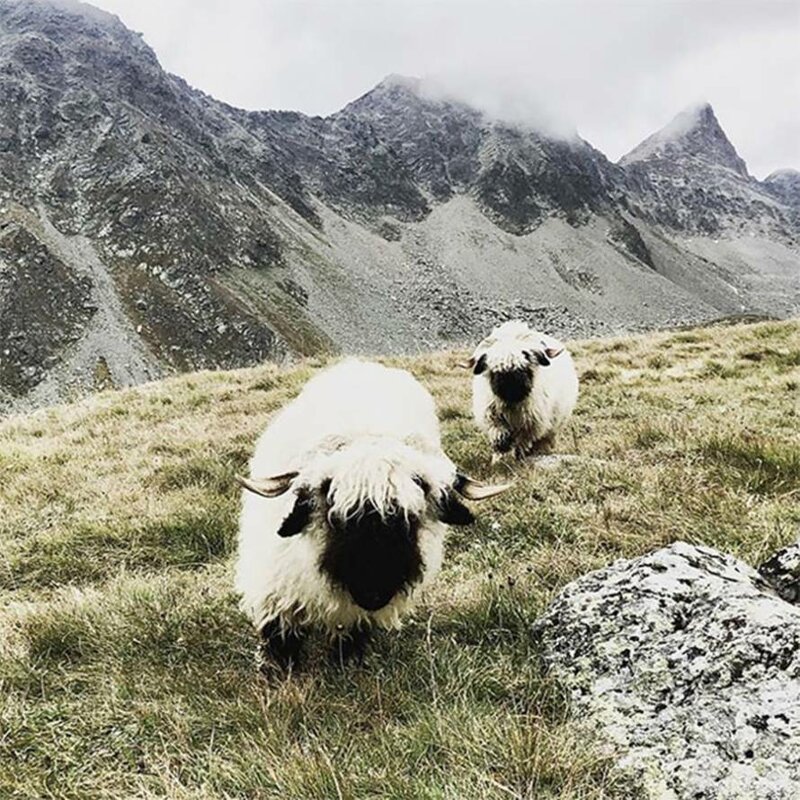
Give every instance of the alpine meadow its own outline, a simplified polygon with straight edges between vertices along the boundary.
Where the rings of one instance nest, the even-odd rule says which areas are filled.
[[[0,800],[800,800],[800,133],[798,107],[800,4],[795,0],[527,0],[0,0]]]
[[[514,478],[515,488],[476,507],[477,525],[451,530],[441,578],[400,633],[376,633],[363,663],[342,668],[326,662],[322,641],[311,641],[302,669],[264,679],[254,667],[255,634],[237,607],[231,574],[240,492],[232,477],[243,470],[262,426],[329,360],[312,358],[287,369],[266,365],[232,371],[188,374],[0,421],[0,796],[13,800],[36,798],[276,798],[298,800],[341,798],[635,798],[640,790],[570,713],[565,689],[542,665],[532,624],[565,585],[589,571],[680,541],[711,546],[755,565],[796,537],[800,514],[800,322],[787,321],[710,327],[571,343],[582,385],[581,399],[556,456],[490,469],[490,447],[470,420],[469,375],[457,366],[463,351],[386,360],[408,369],[434,394],[440,412],[445,449],[458,465],[479,479]]]

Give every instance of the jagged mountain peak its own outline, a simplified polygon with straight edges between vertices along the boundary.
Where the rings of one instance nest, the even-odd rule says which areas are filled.
[[[37,31],[50,20],[55,24],[46,29],[48,35],[55,36],[58,32],[56,25],[67,20],[71,23],[62,33],[66,34],[75,34],[74,25],[82,26],[87,29],[98,28],[118,34],[140,38],[140,34],[130,31],[116,15],[79,0],[4,0],[0,5],[0,14],[7,18],[12,18],[16,26],[23,27],[25,23],[34,24]]]
[[[433,80],[397,74],[392,74],[387,76],[371,89],[332,116],[384,113],[409,114],[419,113],[439,115],[443,113],[456,113],[470,116],[477,120],[483,116],[479,110],[453,96]]]
[[[365,112],[369,112],[384,107],[411,106],[416,105],[420,99],[421,79],[395,74],[390,74],[366,92],[333,114],[332,118]]]
[[[675,116],[668,124],[647,138],[636,147],[620,159],[619,163],[624,166],[642,162],[658,161],[667,159],[671,161],[699,160],[729,169],[744,177],[748,176],[746,165],[738,154],[722,128],[710,103],[704,102],[688,107]]]
[[[676,115],[673,121],[674,122],[678,119],[684,119],[691,122],[689,124],[704,125],[719,125],[714,112],[713,108],[710,102],[704,100],[689,105]]]
[[[405,90],[414,93],[418,93],[423,80],[415,76],[408,76],[396,73],[391,73],[378,83],[374,90],[390,90],[394,89]]]
[[[590,209],[611,204],[606,188],[610,165],[604,157],[576,136],[570,139],[543,132],[534,127],[493,117],[489,113],[458,98],[436,79],[420,79],[390,74],[373,89],[329,118],[335,126],[376,136],[402,163],[415,182],[440,202],[459,194],[470,194],[477,197],[484,211],[501,227],[516,233],[529,231],[554,212],[575,220],[587,214]]]
[[[772,195],[777,197],[785,203],[797,210],[800,206],[800,171],[792,168],[782,168],[774,171],[764,179],[763,184]]]
[[[377,102],[408,103],[413,103],[421,99],[423,82],[420,78],[392,73],[384,78],[362,95],[348,104],[343,110],[368,103],[373,104]]]
[[[78,0],[0,0],[0,34],[3,38],[0,55],[20,61],[32,75],[44,74],[53,57],[61,61],[66,53],[72,53],[85,61],[87,47],[95,55],[98,48],[119,55],[119,63],[130,57],[158,67],[157,54],[145,43],[141,34],[131,30],[115,15]]]
[[[800,181],[800,171],[792,168],[781,168],[772,172],[765,178],[765,182],[792,181]]]

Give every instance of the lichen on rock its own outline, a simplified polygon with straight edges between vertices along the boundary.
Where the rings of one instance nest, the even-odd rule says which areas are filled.
[[[570,692],[576,718],[618,759],[617,764],[644,798],[710,800],[795,800],[800,797],[800,609],[784,601],[756,571],[734,558],[710,549],[679,542],[643,557],[618,563],[587,575],[568,585],[534,626],[534,634],[540,641],[544,660],[551,672]]]
[[[782,549],[776,553],[759,566],[758,570],[760,574],[785,601],[800,605],[800,541]]]

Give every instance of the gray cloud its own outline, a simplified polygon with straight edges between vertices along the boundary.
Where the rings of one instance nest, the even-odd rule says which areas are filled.
[[[515,0],[122,0],[95,0],[96,4],[119,15],[131,27],[142,32],[166,68],[218,98],[245,108],[291,108],[313,114],[328,114],[363,93],[390,72],[421,76],[498,116],[509,116],[560,131],[574,130],[615,160],[689,104],[707,99],[753,174],[762,177],[774,168],[800,165],[800,4],[795,0],[666,0],[555,2]]]

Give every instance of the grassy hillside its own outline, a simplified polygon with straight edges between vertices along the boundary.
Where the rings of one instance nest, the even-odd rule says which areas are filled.
[[[660,334],[575,344],[584,394],[560,449],[579,456],[554,468],[499,467],[493,475],[516,474],[516,489],[479,507],[479,525],[453,531],[441,580],[401,634],[379,634],[364,666],[343,671],[328,666],[318,645],[302,674],[267,685],[253,669],[254,637],[229,588],[239,494],[232,482],[271,413],[292,397],[323,362],[311,362],[284,373],[270,366],[236,372],[195,374],[0,423],[0,793],[2,798],[441,798],[593,798],[630,797],[609,774],[609,764],[571,730],[562,696],[540,672],[528,628],[556,591],[581,573],[680,539],[716,546],[754,563],[797,536],[800,517],[800,321]],[[469,377],[454,366],[458,354],[400,360],[433,391],[439,404],[447,452],[477,477],[490,477],[489,450],[469,419]]]

